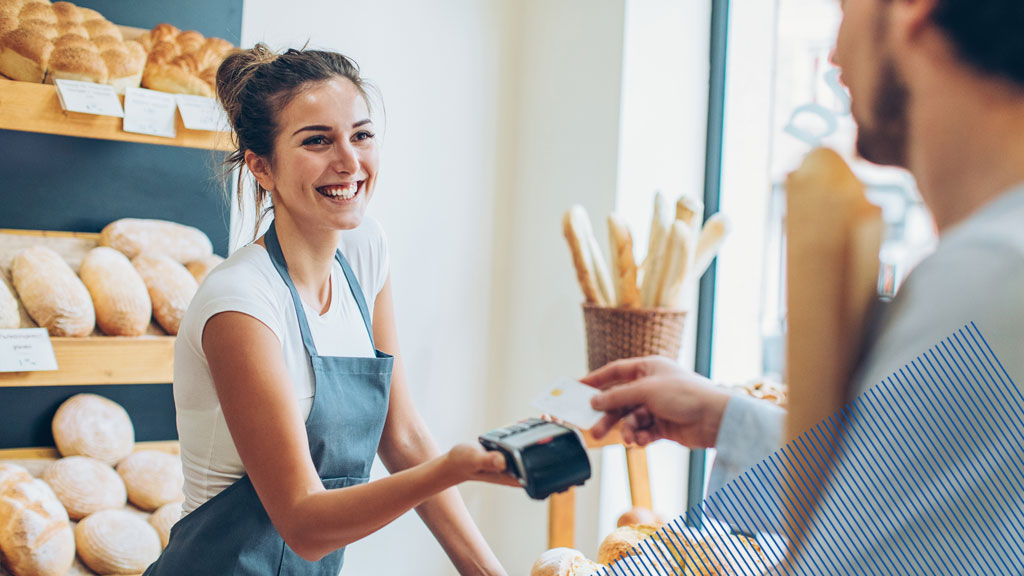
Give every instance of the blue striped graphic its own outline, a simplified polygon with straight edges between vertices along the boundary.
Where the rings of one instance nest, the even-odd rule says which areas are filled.
[[[631,576],[694,576],[766,574],[909,574],[1023,574],[1024,566],[1024,397],[975,324],[970,323],[849,403],[839,411],[711,495],[701,504],[708,517],[716,520],[697,530],[683,521],[703,510],[691,509],[636,546],[630,554],[597,574]],[[799,535],[803,544],[797,555],[788,554],[787,542]],[[757,534],[756,541],[736,534]],[[787,507],[797,513],[786,518]]]

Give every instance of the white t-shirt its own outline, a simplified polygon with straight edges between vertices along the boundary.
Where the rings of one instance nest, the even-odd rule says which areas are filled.
[[[208,320],[217,313],[235,310],[253,317],[271,329],[280,341],[286,367],[304,418],[308,417],[313,403],[314,389],[312,369],[303,344],[294,305],[289,291],[263,246],[251,244],[238,250],[208,275],[195,295],[183,320],[175,344],[174,397],[185,483],[183,513],[189,513],[243,476],[245,471],[225,421],[202,346],[202,334]],[[374,351],[362,317],[340,265],[335,261],[331,274],[331,304],[325,315],[303,302],[304,311],[318,354],[324,356],[373,357]],[[388,276],[389,266],[386,238],[380,225],[368,217],[358,228],[344,232],[339,248],[353,269],[372,317],[374,303]]]

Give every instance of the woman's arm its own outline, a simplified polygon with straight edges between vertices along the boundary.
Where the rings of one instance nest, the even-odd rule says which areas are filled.
[[[273,331],[253,317],[237,312],[223,312],[212,317],[205,326],[202,341],[225,419],[240,457],[260,499],[275,527],[291,548],[303,558],[314,561],[341,547],[367,536],[432,496],[465,480],[488,477],[505,468],[500,456],[469,445],[460,446],[447,453],[383,479],[363,485],[333,490],[325,490],[312,461],[303,420],[280,349],[280,343]]]
[[[437,456],[439,451],[430,433],[415,407],[409,391],[399,350],[390,277],[376,298],[373,317],[374,338],[377,348],[395,357],[388,414],[378,453],[383,463],[393,473],[409,469]],[[451,488],[433,497],[417,507],[417,512],[446,552],[460,574],[505,574],[504,570],[476,527],[457,490]]]

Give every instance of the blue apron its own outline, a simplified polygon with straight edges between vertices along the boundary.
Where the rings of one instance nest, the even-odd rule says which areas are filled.
[[[367,483],[387,414],[393,358],[375,349],[375,357],[325,357],[317,354],[300,298],[290,276],[272,223],[265,237],[266,248],[272,261],[291,293],[303,340],[313,369],[315,393],[306,428],[312,459],[325,488],[332,489]],[[344,548],[338,549],[316,563],[304,560],[287,545],[272,524],[248,476],[243,477],[181,519],[172,529],[167,547],[157,561],[147,569],[144,576],[306,575],[337,576],[343,566]],[[349,288],[358,305],[372,345],[373,341],[371,320],[362,291],[349,264],[339,250],[335,256],[345,274]]]

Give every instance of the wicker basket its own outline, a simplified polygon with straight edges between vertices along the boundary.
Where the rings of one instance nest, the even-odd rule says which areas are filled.
[[[584,303],[583,308],[586,331],[589,369],[594,370],[618,359],[654,355],[661,355],[674,359],[678,357],[682,342],[687,311],[671,309],[642,309],[606,308]]]

